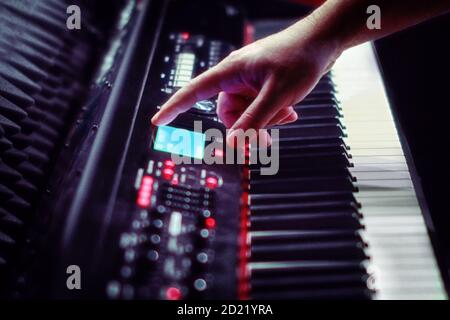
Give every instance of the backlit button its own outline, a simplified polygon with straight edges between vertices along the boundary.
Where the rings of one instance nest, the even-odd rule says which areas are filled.
[[[167,168],[173,169],[175,167],[175,163],[171,160],[168,160],[164,161],[164,167]]]
[[[165,180],[170,180],[168,181],[172,180],[172,178],[174,174],[174,170],[170,168],[166,168],[162,171],[162,175]]]
[[[190,34],[187,32],[182,32],[181,34],[181,38],[184,40],[188,40],[190,38]]]
[[[177,300],[181,299],[181,292],[179,288],[173,287],[171,287],[166,290],[166,299],[171,300]]]
[[[151,201],[152,191],[154,179],[150,176],[144,176],[142,179],[138,194],[137,203],[138,206],[142,208],[146,208],[150,205]]]
[[[207,177],[205,183],[206,181],[206,186],[211,189],[215,189],[218,185],[218,179],[214,177]]]
[[[149,176],[144,176],[146,177],[143,177],[142,181],[142,185],[149,186],[151,186],[152,185],[154,180],[153,179],[153,178]]]
[[[142,197],[138,197],[137,202],[138,206],[142,207],[140,208],[145,208],[149,206],[150,202],[150,198],[144,196]]]
[[[208,229],[212,229],[215,228],[216,224],[216,220],[214,218],[208,217],[210,218],[205,219],[205,225]]]

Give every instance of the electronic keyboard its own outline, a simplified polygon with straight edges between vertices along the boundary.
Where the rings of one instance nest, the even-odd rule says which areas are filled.
[[[196,76],[212,67],[234,50],[248,42],[250,26],[241,9],[224,1],[113,1],[108,17],[96,24],[96,18],[105,14],[97,1],[77,1],[87,18],[81,31],[64,30],[66,0],[28,1],[31,11],[11,0],[0,4],[0,107],[0,278],[5,285],[0,291],[5,297],[67,299],[166,299],[447,299],[446,278],[439,268],[439,253],[430,237],[433,229],[408,150],[388,101],[374,46],[366,44],[347,50],[305,99],[293,107],[300,116],[296,122],[270,128],[280,135],[270,152],[279,154],[279,168],[275,175],[262,174],[263,164],[247,161],[261,149],[250,143],[244,161],[236,164],[225,161],[231,151],[222,138],[214,138],[215,148],[207,148],[208,129],[224,136],[227,130],[216,114],[217,97],[201,100],[167,126],[153,127],[149,121],[167,99]],[[81,290],[68,286],[71,267],[81,270]],[[216,157],[217,163],[206,163],[206,155]],[[174,155],[186,160],[178,164]]]

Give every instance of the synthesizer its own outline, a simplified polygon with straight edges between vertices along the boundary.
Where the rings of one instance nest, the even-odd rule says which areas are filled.
[[[215,129],[224,134],[226,129],[216,114],[216,97],[198,102],[167,126],[151,126],[150,119],[171,95],[249,40],[249,24],[240,8],[224,1],[114,1],[115,20],[103,22],[113,26],[109,31],[95,26],[95,5],[79,4],[93,15],[86,28],[88,33],[56,33],[62,16],[57,9],[66,6],[65,1],[49,0],[38,3],[30,1],[41,14],[33,21],[35,29],[23,25],[26,31],[16,37],[25,44],[12,49],[7,40],[15,26],[24,19],[21,7],[7,1],[2,5],[10,15],[0,14],[0,24],[9,27],[0,32],[0,49],[15,55],[0,55],[0,137],[1,147],[0,176],[0,279],[8,279],[0,293],[10,297],[24,298],[132,300],[139,299],[447,299],[446,278],[439,266],[439,255],[431,238],[433,226],[427,215],[408,150],[387,98],[375,50],[370,43],[346,51],[306,98],[294,107],[300,116],[296,122],[272,128],[279,130],[279,172],[274,175],[262,175],[259,164],[205,164],[206,129]],[[67,285],[68,267],[81,269],[82,290],[70,290]],[[191,138],[194,143],[187,148],[172,138],[174,134]],[[103,52],[97,52],[92,44],[107,36]],[[87,81],[70,81],[85,77],[81,71],[96,65]],[[226,158],[225,147],[211,150],[216,158]],[[191,159],[192,163],[175,163],[173,153]],[[194,121],[201,121],[202,129],[195,128]],[[250,146],[249,153],[258,152],[257,148]],[[50,42],[58,49],[43,45]]]

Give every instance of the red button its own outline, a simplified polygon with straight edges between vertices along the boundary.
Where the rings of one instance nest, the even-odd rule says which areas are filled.
[[[164,167],[167,168],[173,169],[175,167],[175,163],[174,162],[170,160],[166,160],[165,162],[164,160]]]
[[[140,195],[137,200],[137,204],[142,208],[145,208],[149,206],[150,202],[150,198],[146,196],[142,196]]]
[[[172,178],[174,174],[174,170],[170,168],[166,168],[162,171],[162,175],[164,179],[168,180],[172,180]]]
[[[152,177],[148,176],[144,176],[142,179],[140,188],[138,193],[137,204],[138,206],[142,208],[146,208],[150,205],[151,201],[152,192],[153,184],[154,181]]]
[[[149,186],[153,184],[153,178],[149,176],[144,176],[146,177],[143,177],[142,181],[142,185],[144,185]]]
[[[183,40],[188,40],[190,36],[191,35],[187,32],[183,32],[182,34],[181,32],[181,36]]]
[[[169,300],[179,300],[181,297],[181,293],[180,289],[179,289],[175,287],[171,287],[166,290],[166,298]]]
[[[206,186],[211,189],[213,189],[217,187],[218,185],[218,179],[214,177],[209,177],[207,178],[206,179]]]
[[[208,217],[210,218],[205,219],[205,225],[208,229],[212,229],[215,228],[216,224],[216,220],[214,218]]]

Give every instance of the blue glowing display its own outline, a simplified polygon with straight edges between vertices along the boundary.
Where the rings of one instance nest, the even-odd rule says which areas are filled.
[[[205,134],[198,132],[188,130],[169,126],[160,126],[157,131],[153,147],[156,150],[188,157],[192,158],[203,159],[204,155],[205,141]]]

